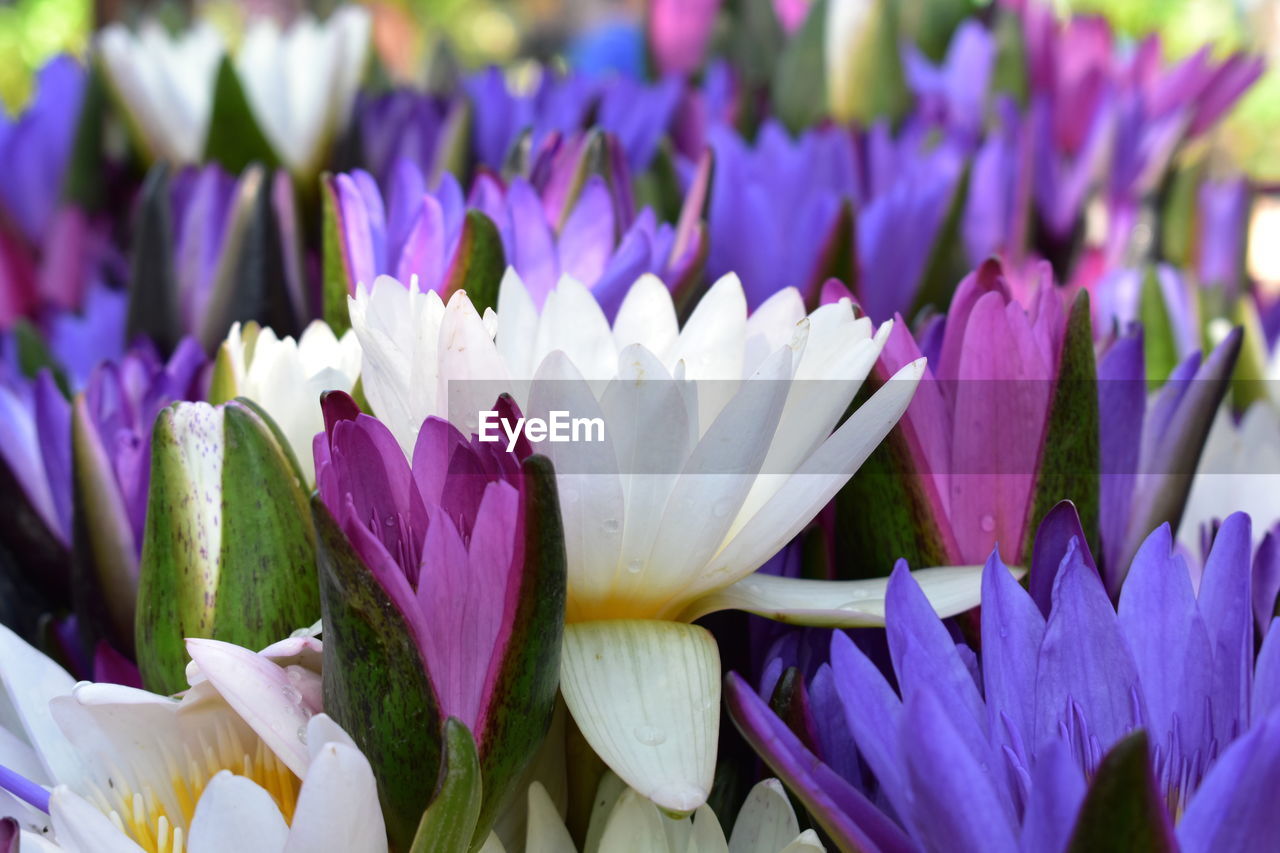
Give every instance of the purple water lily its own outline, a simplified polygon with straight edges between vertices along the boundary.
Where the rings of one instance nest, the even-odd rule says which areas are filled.
[[[505,183],[490,173],[481,173],[466,200],[456,180],[446,173],[434,191],[428,191],[423,173],[406,161],[399,162],[385,200],[370,175],[359,171],[337,176],[334,182],[341,220],[345,269],[351,291],[385,273],[407,283],[415,277],[421,290],[445,291],[458,256],[467,209],[480,210],[497,226],[508,264],[519,273],[538,304],[564,274],[590,287],[611,316],[629,287],[641,274],[652,271],[674,288],[691,279],[700,251],[700,227],[689,221],[680,230],[659,222],[647,207],[633,218],[629,204],[618,197],[615,187],[630,192],[624,177],[612,180],[593,174],[576,188],[571,182],[578,166],[575,157],[558,160],[550,155],[536,163],[531,178],[516,177]]]
[[[811,130],[792,140],[778,123],[767,122],[752,147],[728,127],[714,127],[709,134],[716,164],[708,214],[710,241],[707,272],[713,278],[731,271],[739,273],[752,308],[783,287],[796,286],[815,300],[842,245],[850,242],[856,217],[856,259],[853,269],[836,271],[850,283],[863,309],[876,321],[912,307],[928,260],[962,171],[964,159],[961,147],[948,141],[930,147],[925,144],[923,124],[896,137],[882,124],[856,136],[840,127]],[[850,206],[850,218],[840,215],[844,205]]]
[[[95,270],[94,262],[105,249],[105,242],[84,212],[63,202],[63,187],[68,169],[86,81],[85,69],[71,56],[58,56],[40,68],[33,100],[15,119],[0,113],[0,157],[8,166],[8,176],[0,188],[0,328],[7,328],[17,317],[28,314],[44,303],[65,309],[78,308]]]
[[[57,607],[105,606],[106,611],[84,616],[81,634],[93,628],[110,633],[117,648],[131,649],[133,609],[149,481],[151,427],[158,411],[175,399],[191,399],[197,390],[205,360],[197,344],[187,339],[165,363],[148,343],[133,347],[118,361],[102,363],[93,370],[83,391],[69,402],[47,370],[31,381],[15,380],[0,386],[0,453],[5,475],[14,482],[12,518],[0,534],[16,552],[32,554],[28,570],[46,575],[35,580]],[[73,548],[84,573],[75,584],[70,583]],[[76,519],[76,506],[84,515]]]
[[[1143,770],[1151,810],[1126,817],[1125,831],[1142,830],[1186,851],[1247,850],[1280,832],[1280,817],[1258,792],[1272,789],[1280,762],[1280,621],[1272,622],[1254,663],[1249,517],[1235,514],[1221,527],[1199,579],[1175,551],[1168,525],[1150,534],[1135,557],[1116,609],[1080,538],[1059,542],[1053,553],[1039,553],[1031,572],[1047,574],[1053,591],[1046,610],[1015,582],[996,553],[984,570],[980,654],[955,638],[933,612],[902,564],[888,582],[886,601],[887,667],[840,631],[832,634],[829,661],[808,665],[805,685],[791,683],[786,723],[744,681],[729,677],[730,708],[740,728],[839,845],[868,850],[1061,850],[1092,827],[1085,803],[1092,779],[1103,785],[1106,753],[1134,729],[1144,728],[1151,748]],[[762,684],[764,696],[774,695],[784,668],[802,660],[775,659]],[[1141,797],[1140,778],[1114,796]]]
[[[385,191],[391,185],[396,164],[401,160],[408,160],[430,177],[445,167],[442,158],[448,156],[449,136],[458,132],[466,120],[465,99],[402,89],[376,94],[363,91],[357,94],[354,112],[360,143],[362,162]]]

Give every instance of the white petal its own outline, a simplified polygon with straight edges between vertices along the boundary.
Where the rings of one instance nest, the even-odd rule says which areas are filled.
[[[600,853],[666,853],[670,851],[662,815],[654,805],[633,790],[628,790],[620,797],[607,822],[600,844]]]
[[[620,797],[630,788],[612,770],[606,770],[597,787],[589,820],[583,853],[598,853],[605,828],[611,814]]]
[[[323,850],[339,850],[352,853],[387,853],[386,833],[375,781],[369,763],[357,748],[331,741],[323,746],[313,760],[304,779],[285,851],[289,853],[306,853]]]
[[[797,836],[795,840],[782,849],[779,853],[825,853],[825,848],[820,839],[814,830],[808,829]]]
[[[729,853],[776,853],[794,840],[800,831],[798,820],[782,786],[776,779],[770,778],[757,783],[750,791],[734,825],[729,842]]]
[[[285,849],[289,828],[270,794],[248,778],[221,771],[212,778],[197,803],[189,834],[188,853],[244,853],[247,849],[259,853],[280,853]]]
[[[70,853],[146,853],[139,846],[117,829],[105,814],[65,786],[58,786],[52,793],[50,801],[51,819],[59,846]]]
[[[495,340],[503,359],[514,377],[530,378],[539,364],[535,360],[535,343],[538,331],[539,319],[538,311],[522,280],[513,268],[508,267],[500,284],[497,317],[497,331]]]
[[[565,627],[561,671],[561,687],[567,706],[584,737],[605,763],[629,785],[670,812],[690,812],[706,801],[712,783],[719,727],[720,663],[715,641],[706,630],[693,625],[647,620],[574,623]]]
[[[693,602],[679,617],[684,620],[693,620],[709,613],[732,609],[754,613],[783,623],[829,627],[876,627],[884,625],[885,599],[888,577],[854,581],[828,581],[778,577],[756,573],[745,579]],[[941,618],[953,616],[977,605],[980,599],[982,566],[949,566],[915,570],[912,574]],[[1021,568],[1010,568],[1016,578],[1025,573]]]
[[[617,349],[621,351],[634,344],[640,344],[659,358],[665,358],[678,339],[679,329],[677,317],[669,290],[655,275],[647,274],[638,279],[629,289],[618,311],[613,327],[613,334]]]
[[[286,670],[262,656],[233,644],[204,639],[187,639],[187,651],[219,694],[281,760],[291,770],[301,778],[307,771],[308,755],[306,743],[299,737],[311,714],[303,706],[301,694],[291,682]]]
[[[51,660],[23,641],[7,627],[0,625],[0,726],[25,739],[39,756],[45,779],[72,782],[79,779],[83,771],[83,765],[76,751],[55,722],[49,711],[50,699],[71,693],[75,680]]]
[[[562,853],[577,850],[561,817],[542,784],[535,781],[528,788],[528,819],[526,833],[525,853]]]
[[[686,847],[686,853],[728,853],[729,847],[718,819],[710,807],[703,805],[695,813],[692,819],[692,831]]]
[[[801,465],[754,515],[741,514],[735,522],[736,534],[689,588],[691,597],[733,583],[757,568],[797,534],[831,499],[894,426],[909,404],[924,368],[924,358],[904,367],[854,412],[826,442]]]

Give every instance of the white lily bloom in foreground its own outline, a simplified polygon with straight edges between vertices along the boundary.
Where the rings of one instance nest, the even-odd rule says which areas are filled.
[[[322,169],[325,153],[350,116],[357,88],[367,62],[371,24],[369,13],[363,7],[351,5],[340,7],[323,24],[305,13],[283,31],[272,18],[253,20],[235,57],[235,65],[256,119],[272,147],[292,174],[310,176]]]
[[[782,785],[775,779],[767,779],[753,786],[738,814],[727,840],[719,820],[709,806],[700,805],[693,815],[675,819],[662,813],[652,802],[630,789],[614,774],[606,773],[598,788],[582,853],[608,853],[621,850],[647,851],[651,853],[823,853],[824,847],[813,830],[800,831],[798,820]],[[554,803],[540,782],[529,785],[525,853],[572,853],[577,850]]]
[[[511,390],[529,420],[559,411],[603,422],[603,439],[535,444],[555,463],[568,559],[568,599],[560,685],[569,709],[589,745],[628,785],[670,812],[691,812],[705,801],[711,786],[718,732],[721,672],[717,648],[708,631],[688,623],[717,609],[736,608],[790,621],[847,626],[883,624],[885,582],[807,582],[752,574],[812,521],[902,416],[923,370],[923,359],[907,366],[840,423],[889,334],[889,323],[876,329],[846,301],[806,314],[798,291],[782,290],[750,316],[738,278],[726,275],[709,290],[681,329],[668,289],[651,275],[635,282],[611,326],[588,289],[565,278],[538,311],[516,274],[508,272],[501,289],[494,333],[460,294],[445,309],[415,310],[425,298],[385,278],[351,301],[351,317],[364,351],[362,378],[369,402],[407,449],[424,417],[445,412],[461,428],[474,432],[475,408],[489,408],[498,390]],[[915,575],[940,614],[953,615],[978,603],[980,567],[925,569]]]
[[[308,326],[297,341],[290,337],[278,338],[272,329],[234,324],[222,346],[229,375],[216,381],[231,381],[219,389],[219,398],[246,397],[262,407],[281,429],[301,466],[308,484],[313,485],[315,480],[312,439],[325,428],[319,400],[321,393],[331,390],[350,392],[358,378],[361,361],[361,349],[355,334],[348,330],[339,340],[326,323],[316,320]]]
[[[26,835],[54,840],[58,849],[80,853],[322,853],[329,850],[386,853],[385,831],[372,772],[366,759],[337,724],[320,712],[320,643],[307,637],[281,641],[259,654],[213,640],[188,640],[190,688],[179,700],[113,684],[75,683],[62,669],[0,625],[0,683],[7,713],[0,717],[0,763],[34,783],[10,785],[37,801],[48,787],[47,814],[0,790],[0,813],[17,816]]]
[[[153,158],[179,163],[197,163],[203,155],[211,112],[216,74],[226,48],[221,37],[211,26],[203,22],[186,31],[172,35],[156,21],[146,21],[135,34],[120,23],[109,24],[98,37],[97,50],[109,84],[125,110],[136,134]]]

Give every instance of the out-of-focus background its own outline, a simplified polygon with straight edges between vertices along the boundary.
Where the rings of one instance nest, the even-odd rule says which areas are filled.
[[[367,0],[366,4],[375,14],[375,39],[385,67],[408,78],[416,76],[443,42],[466,67],[507,61],[526,55],[546,59],[558,56],[571,60],[589,35],[596,45],[614,39],[613,54],[623,53],[643,14],[644,0]],[[1269,58],[1265,76],[1240,103],[1220,136],[1241,168],[1258,183],[1280,183],[1280,138],[1273,129],[1280,125],[1280,0],[1059,0],[1060,11],[1099,13],[1110,19],[1119,32],[1130,36],[1159,31],[1170,59],[1183,56],[1210,42],[1220,53],[1245,48]],[[234,22],[247,13],[289,16],[304,8],[324,14],[335,0],[3,0],[0,4],[0,54],[10,60],[0,64],[0,98],[10,111],[22,105],[30,90],[33,70],[57,51],[82,51],[93,29],[114,20],[133,21],[144,13],[179,22],[195,11],[234,30]],[[925,6],[965,5],[975,0],[934,0]],[[634,47],[640,64],[639,38]],[[803,7],[809,0],[792,0]]]

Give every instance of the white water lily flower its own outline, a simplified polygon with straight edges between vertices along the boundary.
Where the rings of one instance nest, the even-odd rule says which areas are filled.
[[[749,793],[733,825],[727,841],[719,820],[710,808],[703,804],[690,816],[675,818],[663,814],[653,803],[625,785],[614,773],[606,773],[598,787],[582,853],[608,853],[620,850],[646,851],[650,853],[822,853],[825,849],[813,830],[801,831],[794,811],[782,785],[772,777],[756,784]],[[554,803],[540,783],[529,786],[525,853],[570,853],[577,850]]]
[[[806,314],[798,291],[782,290],[750,316],[738,278],[726,275],[707,292],[681,329],[668,289],[652,275],[640,278],[627,294],[612,326],[587,288],[565,278],[538,309],[513,271],[501,285],[496,326],[485,322],[460,293],[444,308],[437,299],[383,277],[348,303],[364,352],[362,375],[368,400],[408,453],[424,418],[445,413],[460,429],[476,432],[477,409],[491,407],[497,390],[511,391],[529,420],[562,411],[603,421],[603,440],[537,444],[555,463],[568,560],[567,626],[562,656],[561,687],[568,707],[588,743],[626,783],[670,812],[692,812],[710,792],[718,733],[721,665],[714,639],[692,620],[730,606],[791,621],[848,626],[883,624],[884,581],[812,583],[752,574],[807,525],[887,434],[907,407],[923,369],[923,360],[910,364],[842,421],[878,355],[890,329],[856,317],[848,300]],[[978,603],[980,567],[953,567],[916,573],[938,612],[950,616]]]
[[[251,21],[234,61],[252,110],[269,143],[292,174],[308,176],[320,171],[327,149],[349,119],[358,85],[367,61],[371,24],[369,12],[360,6],[342,6],[322,23],[305,13],[284,30],[269,17]]]
[[[120,23],[109,24],[98,37],[97,50],[109,84],[125,110],[141,143],[146,146],[151,157],[180,164],[197,162],[203,157],[218,66],[225,52],[225,45],[220,35],[207,23],[200,23],[186,31],[171,35],[156,21],[146,21],[135,34]]]
[[[339,340],[324,321],[316,320],[308,326],[297,341],[290,337],[278,338],[272,329],[234,324],[222,346],[234,386],[223,390],[222,397],[243,396],[260,405],[281,429],[299,462],[309,485],[315,482],[312,440],[324,427],[320,401],[321,392],[333,390],[351,392],[359,374],[361,359],[360,343],[350,329]]]
[[[1178,539],[1195,554],[1202,550],[1202,529],[1216,520],[1221,521],[1235,511],[1247,512],[1253,520],[1253,546],[1257,546],[1275,521],[1280,521],[1280,408],[1272,399],[1267,398],[1255,402],[1237,423],[1227,402],[1220,407],[1204,446],[1178,529]]]
[[[344,731],[317,709],[320,698],[320,643],[312,638],[291,638],[258,653],[209,639],[187,641],[194,663],[187,669],[191,687],[179,700],[113,684],[75,683],[62,669],[0,625],[0,681],[6,714],[0,717],[0,762],[51,791],[45,816],[29,806],[21,816],[25,831],[54,839],[59,849],[80,853],[212,853],[334,851],[386,853],[385,829],[370,765]]]

